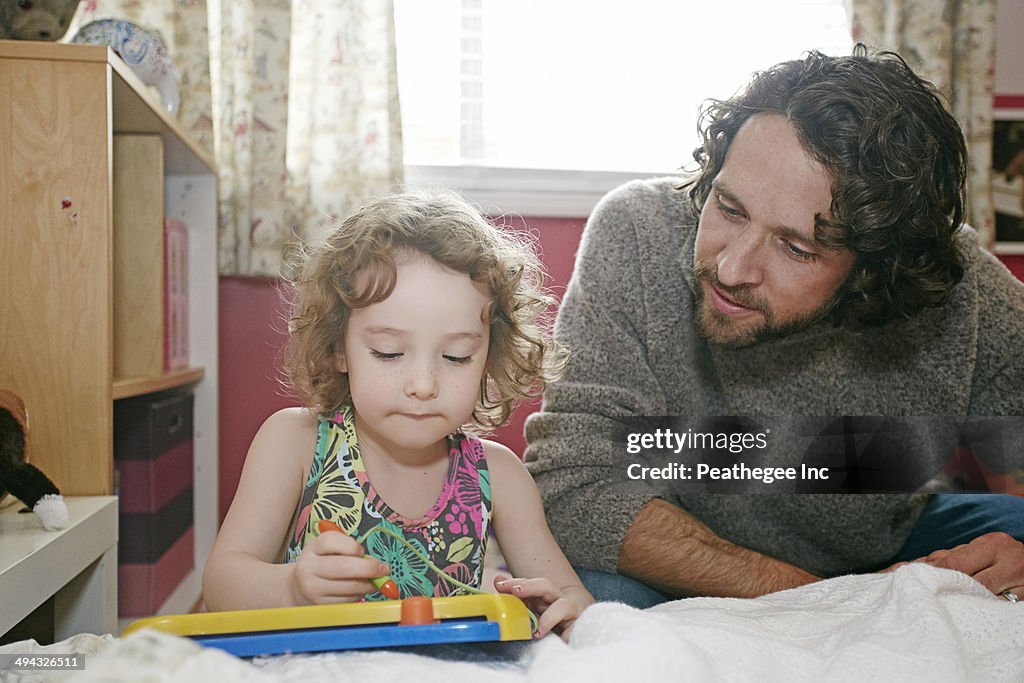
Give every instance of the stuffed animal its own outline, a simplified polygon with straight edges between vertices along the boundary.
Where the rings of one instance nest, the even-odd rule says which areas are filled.
[[[80,0],[0,0],[0,39],[47,41],[56,41],[64,36],[74,15]]]
[[[29,439],[27,413],[20,397],[10,391],[0,390],[0,498],[8,491],[15,497],[27,505],[37,515],[46,530],[56,530],[64,528],[68,522],[68,512],[66,504],[57,487],[35,466],[27,462]]]

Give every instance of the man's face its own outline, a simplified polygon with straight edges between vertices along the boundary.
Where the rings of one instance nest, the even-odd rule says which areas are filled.
[[[807,154],[789,123],[779,114],[759,114],[751,117],[739,130],[728,151],[700,217],[695,250],[694,275],[698,285],[698,327],[711,343],[737,348],[786,335],[809,326],[830,311],[853,265],[855,257],[848,249],[827,249],[814,239],[815,215],[829,216],[831,200],[831,178],[826,168]]]

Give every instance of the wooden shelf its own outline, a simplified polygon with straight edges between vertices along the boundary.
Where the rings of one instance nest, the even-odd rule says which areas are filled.
[[[203,379],[206,370],[201,367],[195,367],[156,376],[146,377],[116,378],[113,383],[113,399],[117,400],[197,383]]]
[[[107,65],[111,68],[114,100],[120,105],[112,109],[113,132],[126,133],[156,133],[162,136],[169,156],[167,172],[190,174],[211,172],[217,166],[209,152],[192,141],[179,122],[162,107],[156,94],[148,88],[124,61],[106,45],[85,45],[30,41],[0,40],[0,58],[20,59],[51,62]]]
[[[217,173],[210,152],[197,146],[180,123],[163,109],[157,96],[106,46],[0,40],[0,292],[0,318],[9,330],[0,346],[0,386],[19,394],[31,414],[31,461],[49,475],[66,497],[109,496],[113,491],[114,401],[174,388],[189,388],[194,396],[194,555],[197,572],[204,565],[217,531],[218,373],[217,297],[208,293],[217,291]],[[163,373],[163,318],[144,315],[162,312],[164,219],[181,220],[188,228],[187,287],[188,370]],[[177,590],[177,604],[193,604],[200,593],[197,579]],[[0,623],[7,612],[7,584],[0,588]],[[0,547],[6,547],[8,537],[0,533]]]

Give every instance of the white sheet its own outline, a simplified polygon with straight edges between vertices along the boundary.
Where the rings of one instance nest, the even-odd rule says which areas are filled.
[[[297,683],[411,680],[445,683],[491,681],[677,681],[681,680],[848,681],[881,680],[920,681],[1024,681],[1024,603],[1013,604],[994,596],[965,575],[922,565],[908,565],[893,573],[842,577],[752,600],[706,598],[681,600],[643,611],[612,603],[595,604],[578,621],[569,645],[552,636],[529,646],[520,662],[491,664],[438,660],[412,654],[378,651],[281,656],[252,663],[199,647],[185,639],[144,631],[119,640],[80,640],[76,647],[100,651],[88,658],[86,671],[43,680],[102,681],[284,681]],[[0,652],[26,652],[27,643],[0,647]],[[67,641],[41,650],[73,647]]]

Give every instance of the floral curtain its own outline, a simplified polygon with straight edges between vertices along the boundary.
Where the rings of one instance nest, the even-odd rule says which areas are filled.
[[[995,0],[847,0],[853,39],[875,47],[893,50],[901,54],[917,72],[935,84],[951,104],[952,111],[962,126],[967,140],[970,166],[968,180],[968,222],[981,233],[982,242],[991,246],[994,240],[994,215],[992,193],[992,112],[995,51]]]
[[[387,193],[402,183],[402,153],[392,0],[84,0],[68,36],[89,20],[111,17],[122,18],[161,32],[181,76],[182,105],[177,118],[196,141],[213,151],[219,169],[219,260],[221,274],[276,275],[287,265],[286,254],[302,242],[319,240],[333,220],[350,212],[367,197]]]

